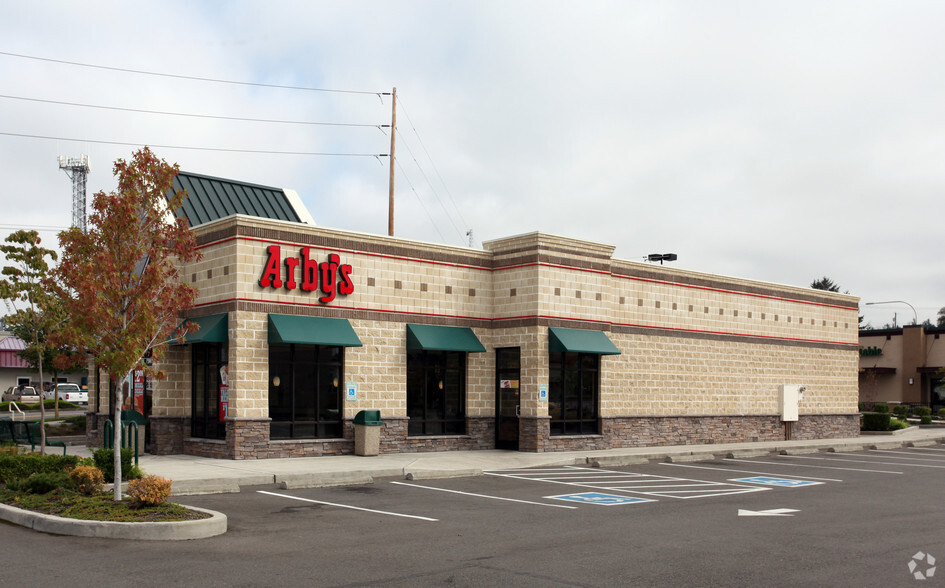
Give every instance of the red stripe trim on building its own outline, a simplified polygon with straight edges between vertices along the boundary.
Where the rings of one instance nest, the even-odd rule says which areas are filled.
[[[290,246],[307,247],[315,250],[341,252],[358,255],[403,261],[492,272],[537,266],[610,276],[617,279],[623,279],[720,293],[787,302],[798,304],[840,309],[845,310],[853,310],[857,307],[807,301],[783,297],[745,292],[740,291],[687,284],[665,280],[660,280],[623,275],[610,272],[543,262],[534,262],[494,268],[487,268],[470,265],[375,253],[349,249],[314,246],[296,242],[274,240],[243,236],[232,236],[205,244],[198,247],[200,249],[237,239],[264,243],[273,243]]]
[[[235,302],[251,302],[267,304],[276,304],[307,307],[322,307],[329,309],[350,310],[364,312],[375,312],[389,314],[396,314],[494,322],[514,320],[533,319],[562,320],[612,326],[651,329],[671,332],[676,331],[681,332],[742,337],[769,340],[781,340],[813,343],[858,346],[858,342],[849,342],[782,336],[761,335],[748,333],[693,329],[631,323],[624,323],[591,319],[560,316],[542,315],[537,314],[490,318],[448,314],[382,309],[373,309],[351,306],[334,305],[328,306],[318,303],[280,301],[250,298],[230,298],[226,299],[198,304],[193,308]]]

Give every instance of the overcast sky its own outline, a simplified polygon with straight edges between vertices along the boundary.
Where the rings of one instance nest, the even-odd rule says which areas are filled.
[[[649,253],[677,252],[679,268],[806,287],[826,275],[863,302],[901,300],[915,306],[920,323],[945,305],[943,238],[945,160],[945,2],[534,1],[218,2],[35,2],[0,0],[0,109],[0,234],[18,227],[66,227],[71,221],[71,183],[57,165],[57,156],[91,155],[88,194],[115,189],[111,165],[145,143],[181,170],[296,190],[320,226],[387,234],[388,163],[389,133],[376,127],[283,124],[150,114],[40,102],[52,101],[117,108],[257,119],[376,125],[391,123],[390,89],[398,89],[395,235],[465,247],[471,228],[475,243],[536,230],[615,245],[618,259],[639,259]],[[872,326],[912,322],[912,310],[904,303],[863,308]],[[107,68],[264,84],[342,90],[347,92],[289,90],[130,73]],[[340,154],[353,155],[296,155],[183,149],[179,147]],[[92,68],[10,55],[101,66]]]

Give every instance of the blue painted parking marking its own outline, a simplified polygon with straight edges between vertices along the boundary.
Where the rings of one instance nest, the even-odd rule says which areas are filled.
[[[804,480],[759,476],[755,477],[743,478],[729,480],[736,482],[741,482],[783,487],[798,487],[823,484],[823,482]]]
[[[653,502],[653,500],[634,497],[607,494],[595,492],[584,492],[586,493],[571,494],[545,497],[545,498],[571,501],[591,504],[595,504],[608,506],[612,505],[629,504],[647,502]]]

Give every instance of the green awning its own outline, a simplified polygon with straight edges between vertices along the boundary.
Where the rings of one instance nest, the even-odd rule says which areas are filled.
[[[206,316],[191,318],[186,320],[181,323],[181,327],[188,322],[196,323],[199,327],[195,332],[190,332],[185,335],[182,343],[178,343],[174,335],[169,339],[169,343],[174,344],[215,343],[223,343],[228,342],[228,314],[224,313]]]
[[[604,332],[598,331],[583,330],[549,327],[549,353],[564,352],[589,353],[604,355],[617,355],[622,354]]]
[[[407,350],[430,350],[476,352],[485,352],[485,348],[470,328],[466,327],[457,327],[407,324]]]
[[[323,345],[351,347],[361,347],[362,343],[347,319],[270,314],[268,325],[268,339],[270,343],[289,343]]]

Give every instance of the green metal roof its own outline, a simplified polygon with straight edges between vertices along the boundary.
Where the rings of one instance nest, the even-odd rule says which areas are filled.
[[[350,347],[361,347],[362,343],[347,319],[270,314],[268,324],[268,339],[270,343],[288,343],[326,345]]]
[[[173,189],[175,193],[183,189],[187,191],[188,196],[184,201],[180,210],[174,212],[177,216],[186,218],[192,227],[235,214],[245,215],[276,220],[302,222],[301,218],[289,200],[284,190],[275,188],[185,172],[181,172],[174,178]]]
[[[466,327],[457,327],[407,324],[407,350],[432,350],[478,352],[485,352],[485,348],[470,328]]]
[[[622,354],[619,350],[607,336],[604,332],[553,327],[549,327],[549,353],[564,352],[589,353],[604,355],[617,355]]]

